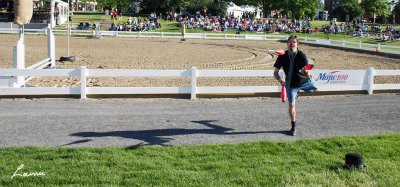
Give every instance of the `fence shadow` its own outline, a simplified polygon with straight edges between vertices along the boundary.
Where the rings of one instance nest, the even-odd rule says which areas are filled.
[[[170,136],[189,135],[197,134],[218,135],[238,135],[253,134],[270,133],[274,133],[288,135],[288,131],[254,131],[234,132],[230,132],[234,130],[234,129],[221,126],[213,124],[218,120],[203,120],[199,121],[190,121],[193,123],[202,125],[208,128],[196,129],[184,129],[180,128],[162,129],[147,130],[129,131],[120,131],[98,132],[79,132],[70,134],[70,136],[75,136],[84,138],[107,137],[117,137],[129,139],[134,139],[143,141],[144,142],[128,147],[129,148],[134,148],[142,146],[158,145],[161,146],[170,146],[166,144],[175,139]],[[86,143],[92,140],[90,139],[85,139],[72,142],[64,145],[65,146]]]

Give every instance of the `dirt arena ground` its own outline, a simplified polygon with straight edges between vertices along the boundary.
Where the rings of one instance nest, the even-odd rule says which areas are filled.
[[[57,68],[78,68],[83,65],[89,68],[118,69],[189,69],[194,66],[200,69],[216,69],[237,70],[254,69],[265,70],[272,69],[276,56],[268,53],[266,48],[281,49],[286,47],[285,43],[270,41],[218,40],[189,39],[183,43],[178,39],[139,38],[105,37],[101,39],[90,39],[79,37],[72,37],[70,41],[70,54],[76,56],[77,60],[73,63],[67,62],[57,62]],[[316,65],[316,69],[342,70],[347,69],[366,69],[371,66],[377,69],[400,69],[400,59],[390,58],[329,48],[308,46],[300,43],[300,49],[306,53],[310,62]],[[107,86],[111,87],[134,86],[190,86],[190,78],[127,78],[113,77],[111,78],[88,78],[88,86]],[[249,85],[258,86],[278,84],[271,78],[261,77],[257,78],[241,77],[239,78],[202,78],[198,80],[199,86],[244,86]],[[46,36],[26,35],[26,67],[47,58],[47,40]],[[17,35],[0,34],[0,68],[12,68],[12,47],[18,40]],[[34,78],[28,83],[32,86],[63,87],[80,85],[78,79],[63,77]],[[56,57],[67,56],[67,36],[56,36]],[[377,77],[374,82],[381,83],[400,83],[400,76],[392,76],[388,77]]]

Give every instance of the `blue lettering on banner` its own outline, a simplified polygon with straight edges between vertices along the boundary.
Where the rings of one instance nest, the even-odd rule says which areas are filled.
[[[333,72],[325,73],[320,73],[317,79],[315,80],[316,82],[319,81],[323,82],[325,84],[331,83],[332,84],[345,83],[349,76],[346,74],[340,73],[340,71],[331,71]]]

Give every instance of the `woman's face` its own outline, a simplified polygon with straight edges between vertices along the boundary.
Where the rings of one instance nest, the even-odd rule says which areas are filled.
[[[288,49],[293,52],[297,51],[298,45],[297,39],[293,38],[289,40],[288,43]]]

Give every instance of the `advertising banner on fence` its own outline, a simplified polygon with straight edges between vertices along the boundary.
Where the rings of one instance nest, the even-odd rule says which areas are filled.
[[[363,85],[366,77],[366,70],[316,70],[312,72],[312,77],[316,82],[318,86],[339,85]]]

